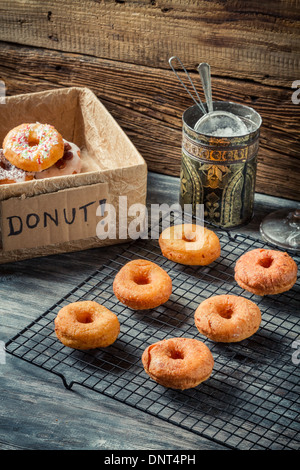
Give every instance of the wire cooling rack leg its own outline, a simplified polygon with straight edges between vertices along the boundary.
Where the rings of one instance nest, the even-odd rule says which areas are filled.
[[[63,375],[59,374],[57,374],[61,377],[63,384],[67,390],[71,390],[74,383],[74,381],[72,381],[68,383],[66,379]]]

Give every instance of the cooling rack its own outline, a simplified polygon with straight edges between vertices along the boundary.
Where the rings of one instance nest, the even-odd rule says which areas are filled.
[[[207,267],[189,267],[175,264],[162,256],[157,239],[140,239],[111,249],[110,259],[69,293],[6,343],[6,352],[61,377],[64,386],[69,390],[75,385],[83,386],[216,442],[230,449],[286,449],[295,450],[300,448],[299,419],[299,384],[300,368],[297,351],[300,330],[299,311],[299,283],[286,293],[275,296],[259,297],[242,290],[234,281],[233,273],[236,260],[247,250],[268,247],[264,242],[251,237],[218,230],[222,251],[219,259]],[[173,336],[183,336],[201,339],[210,349],[216,362],[210,378],[195,388],[183,391],[168,389],[157,384],[145,374],[141,361],[142,352],[149,344]],[[200,335],[194,324],[194,312],[200,302],[210,296],[228,293],[245,296],[258,304],[262,313],[261,327],[255,335],[239,343],[215,343]],[[96,300],[118,315],[121,326],[121,332],[116,342],[107,348],[85,351],[72,350],[63,346],[56,337],[54,331],[54,320],[58,312],[64,305],[80,300]],[[112,288],[113,279],[120,268],[129,261],[138,258],[148,259],[160,265],[172,277],[173,291],[168,302],[153,310],[135,311],[123,306],[115,297]],[[299,259],[293,255],[298,264]]]

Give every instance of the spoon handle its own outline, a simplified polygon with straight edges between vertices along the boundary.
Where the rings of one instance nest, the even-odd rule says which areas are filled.
[[[210,66],[208,63],[200,63],[197,69],[200,75],[203,88],[205,96],[208,109],[208,113],[213,111],[212,98],[211,81]]]
[[[194,102],[200,109],[203,114],[207,113],[198,93],[192,80],[188,72],[184,66],[181,61],[177,56],[174,56],[169,59],[169,64],[175,74],[182,85]],[[199,101],[196,100],[182,80],[176,71],[172,63],[173,60],[177,60],[183,70],[191,85]]]

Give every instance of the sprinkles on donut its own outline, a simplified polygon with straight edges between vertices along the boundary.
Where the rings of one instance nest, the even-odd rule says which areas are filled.
[[[4,139],[3,144],[3,149],[5,157],[13,165],[25,171],[40,171],[50,167],[58,160],[62,157],[64,148],[63,139],[59,132],[52,126],[48,124],[32,123],[27,123],[16,127],[9,132]]]
[[[9,131],[3,142],[3,149],[0,149],[0,184],[5,184],[18,183],[30,180],[77,174],[81,172],[82,166],[81,155],[79,147],[74,143],[65,140],[57,130],[51,124],[32,123],[20,125]]]

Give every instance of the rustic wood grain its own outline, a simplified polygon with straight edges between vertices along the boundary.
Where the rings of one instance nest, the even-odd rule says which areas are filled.
[[[81,55],[2,43],[0,50],[0,78],[5,82],[8,95],[31,92],[66,86],[88,86],[97,95],[128,135],[146,160],[150,170],[166,174],[178,176],[180,171],[181,153],[181,118],[183,110],[193,103],[171,70],[141,66]],[[300,200],[299,169],[300,142],[298,132],[300,117],[300,106],[294,105],[291,99],[292,90],[288,88],[271,86],[248,81],[212,76],[214,99],[236,101],[253,107],[262,115],[263,121],[261,133],[257,182],[256,191]],[[204,100],[198,75],[195,71],[193,77],[199,85],[200,95]]]
[[[62,51],[80,53],[103,58],[154,67],[167,68],[167,60],[172,55],[179,55],[188,68],[194,68],[200,61],[209,61],[215,74],[219,76],[243,78],[275,85],[289,86],[299,73],[299,30],[298,25],[300,6],[298,0],[264,1],[244,1],[230,0],[225,2],[197,0],[192,1],[172,0],[115,1],[69,0],[60,1],[38,0],[0,0],[0,39],[4,41]]]

